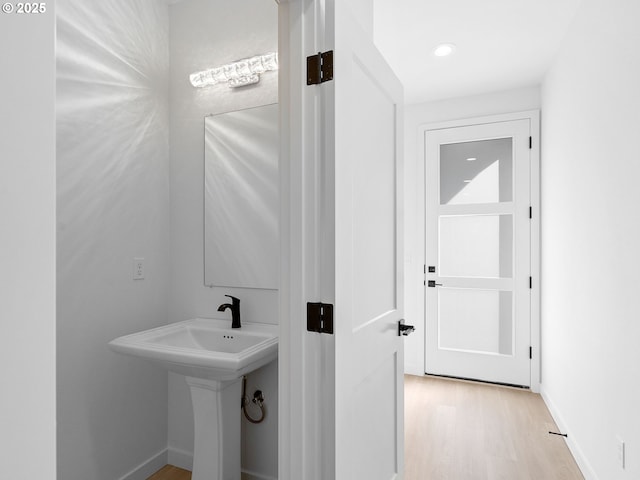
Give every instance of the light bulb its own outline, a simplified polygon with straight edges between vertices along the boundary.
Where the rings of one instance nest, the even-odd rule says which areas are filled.
[[[441,44],[436,47],[433,52],[435,56],[442,57],[448,56],[450,55],[455,51],[456,47],[454,44],[444,43],[446,44]]]

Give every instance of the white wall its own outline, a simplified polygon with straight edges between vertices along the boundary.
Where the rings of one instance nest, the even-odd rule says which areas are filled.
[[[106,343],[116,337],[167,323],[169,276],[168,27],[168,9],[155,0],[108,0],[90,3],[61,0],[57,2],[57,106],[58,324],[58,479],[63,480],[114,480],[122,477],[142,463],[159,454],[155,461],[132,478],[145,478],[165,461],[167,440],[167,371],[137,359],[110,352]],[[132,280],[133,257],[145,257],[145,280]]]
[[[208,115],[277,102],[277,72],[263,74],[260,84],[233,90],[223,84],[204,89],[195,89],[189,83],[188,74],[258,54],[277,50],[277,4],[264,0],[239,0],[231,1],[190,0],[170,6],[171,97],[171,287],[169,321],[178,321],[198,316],[215,318],[230,319],[230,312],[217,312],[217,307],[228,300],[223,295],[231,294],[241,299],[242,320],[278,324],[278,292],[274,290],[208,288],[204,286],[203,227],[204,116]],[[277,477],[277,367],[275,362],[250,375],[248,389],[251,394],[258,387],[265,393],[268,418],[262,425],[243,425],[243,469],[273,478]],[[169,458],[172,463],[189,468],[193,449],[193,420],[189,392],[183,376],[169,374]]]
[[[374,35],[374,9],[373,0],[348,0],[351,9],[354,14],[354,16],[360,25],[364,32],[368,34],[371,39]]]
[[[49,2],[47,13],[35,15],[0,14],[0,202],[0,318],[2,342],[0,353],[3,387],[0,397],[0,462],[3,477],[18,480],[54,480],[56,476],[55,437],[55,133],[55,72],[54,49],[55,16],[53,2]]]
[[[424,263],[424,219],[420,218],[424,203],[423,193],[424,189],[424,139],[421,129],[425,124],[529,110],[540,108],[540,87],[525,88],[477,96],[458,98],[405,106],[405,113],[405,239],[405,309],[406,323],[416,325],[416,332],[405,339],[405,373],[424,375],[424,348],[425,348],[423,267]]]
[[[640,478],[640,388],[638,368],[640,364],[639,338],[640,284],[640,224],[638,220],[640,160],[636,143],[640,126],[640,31],[636,23],[640,17],[640,4],[635,0],[584,0],[563,45],[559,56],[544,80],[542,91],[543,118],[542,177],[542,375],[543,393],[561,425],[569,435],[569,442],[580,461],[587,479],[616,480]],[[617,465],[616,436],[627,442],[627,466],[624,471]]]

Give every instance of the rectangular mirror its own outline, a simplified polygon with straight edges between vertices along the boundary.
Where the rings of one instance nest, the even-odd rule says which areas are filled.
[[[278,161],[279,155],[278,104],[263,106],[205,117],[204,206],[204,232],[205,286],[213,286],[278,289],[279,242],[279,194]]]

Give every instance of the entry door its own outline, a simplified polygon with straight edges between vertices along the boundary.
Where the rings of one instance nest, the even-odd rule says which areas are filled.
[[[426,131],[426,263],[425,268],[426,310],[426,373],[525,386],[530,385],[530,119]]]
[[[334,80],[324,85],[326,95],[328,172],[333,177],[325,191],[329,198],[333,197],[335,267],[333,291],[335,298],[335,480],[391,480],[403,477],[403,339],[398,332],[398,322],[403,318],[402,179],[402,113],[403,93],[402,86],[373,44],[355,20],[348,7],[349,1],[327,1],[328,25],[333,19]]]

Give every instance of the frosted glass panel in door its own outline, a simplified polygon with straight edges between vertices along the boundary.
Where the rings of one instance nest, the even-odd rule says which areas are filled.
[[[439,269],[441,277],[472,277],[495,278],[513,278],[513,219],[511,214],[500,214],[498,215],[467,215],[441,216],[439,220]]]
[[[440,205],[510,202],[513,198],[513,157],[512,138],[494,139],[440,145]]]
[[[439,348],[443,349],[495,354],[511,355],[513,351],[513,315],[512,292],[484,289],[446,288],[439,288],[438,295]]]

